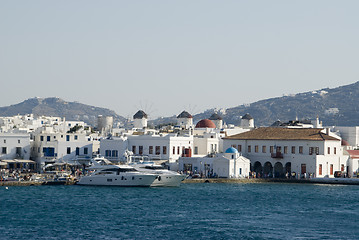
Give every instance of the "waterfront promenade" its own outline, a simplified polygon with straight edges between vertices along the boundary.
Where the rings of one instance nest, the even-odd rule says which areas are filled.
[[[284,183],[307,184],[331,184],[352,185],[359,185],[359,179],[347,178],[328,178],[306,179],[293,179],[271,178],[249,178],[237,179],[215,178],[197,178],[193,179],[186,179],[182,182],[183,184],[194,183],[226,183],[230,184],[239,183]],[[76,184],[76,181],[57,182],[55,181],[0,181],[0,186],[28,186],[51,185],[72,185]]]

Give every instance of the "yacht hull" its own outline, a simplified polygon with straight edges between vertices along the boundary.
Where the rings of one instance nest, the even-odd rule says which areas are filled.
[[[140,175],[136,176],[114,175],[96,175],[94,176],[85,176],[81,178],[77,184],[80,185],[106,186],[113,186],[134,187],[150,187],[152,183],[156,180],[157,175]]]
[[[159,175],[151,185],[151,187],[178,187],[181,183],[186,177],[186,175],[176,174],[177,175],[171,174],[159,174]]]

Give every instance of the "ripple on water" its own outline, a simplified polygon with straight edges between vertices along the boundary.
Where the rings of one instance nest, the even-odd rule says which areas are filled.
[[[184,184],[177,188],[128,188],[106,187],[52,186],[12,187],[7,190],[0,188],[0,216],[2,220],[0,227],[0,239],[180,239],[206,238],[214,239],[355,239],[359,232],[356,226],[358,215],[358,186],[303,185],[297,184]]]

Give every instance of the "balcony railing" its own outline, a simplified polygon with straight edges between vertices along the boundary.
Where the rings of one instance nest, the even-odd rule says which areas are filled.
[[[271,153],[271,157],[274,158],[283,158],[283,153],[279,152],[275,152],[277,153]]]

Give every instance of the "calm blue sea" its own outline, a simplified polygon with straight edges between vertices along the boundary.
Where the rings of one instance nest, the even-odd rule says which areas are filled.
[[[61,186],[40,186],[0,188],[0,239],[359,239],[359,186],[344,186],[293,184],[207,184],[183,184],[177,188],[131,188],[109,187]]]

